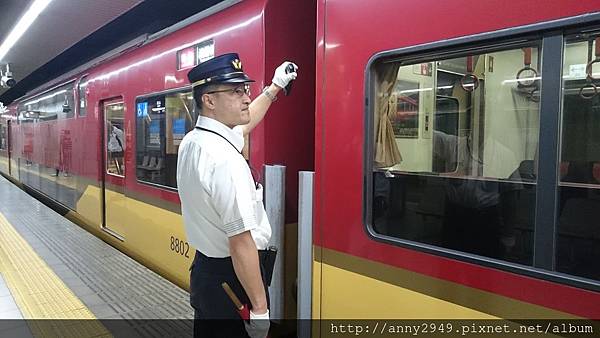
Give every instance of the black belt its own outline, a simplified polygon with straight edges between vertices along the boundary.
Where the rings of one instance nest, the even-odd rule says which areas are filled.
[[[203,254],[197,250],[192,264],[190,267],[190,271],[197,263],[205,269],[217,274],[235,274],[231,257],[225,257],[221,258],[209,257]],[[270,286],[272,278],[277,252],[277,247],[271,246],[265,250],[258,250],[259,260],[266,286]]]

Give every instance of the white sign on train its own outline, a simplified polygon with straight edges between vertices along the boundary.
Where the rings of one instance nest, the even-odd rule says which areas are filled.
[[[582,79],[586,77],[586,64],[574,64],[569,66],[569,77],[572,79]]]

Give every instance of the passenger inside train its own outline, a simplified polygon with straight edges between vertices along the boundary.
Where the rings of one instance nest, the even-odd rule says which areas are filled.
[[[114,174],[123,175],[124,171],[124,162],[123,162],[125,147],[125,140],[124,133],[120,126],[113,121],[109,120],[107,122],[107,161],[109,168],[108,167],[109,172]]]

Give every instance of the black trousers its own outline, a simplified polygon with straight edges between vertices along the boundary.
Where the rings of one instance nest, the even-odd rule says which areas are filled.
[[[223,281],[227,283],[243,304],[251,305],[250,301],[236,275],[233,266],[231,258],[210,258],[197,251],[191,267],[190,284],[190,302],[195,311],[194,318],[194,338],[215,337],[248,338],[247,334],[242,320],[235,306],[222,287]],[[264,286],[264,269],[261,265],[261,271]],[[267,297],[267,303],[269,303],[268,291],[265,285],[265,290]],[[261,250],[258,255],[262,255]]]

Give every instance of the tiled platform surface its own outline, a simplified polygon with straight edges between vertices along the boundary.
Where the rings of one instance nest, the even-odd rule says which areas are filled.
[[[33,198],[0,175],[0,211],[11,225],[64,283],[98,319],[111,319],[118,320],[119,324],[128,325],[141,336],[175,336],[180,337],[191,336],[193,311],[189,304],[189,297],[188,293],[82,229]],[[0,304],[0,318],[16,318],[21,312],[14,311],[14,306],[8,301],[6,283],[0,283],[0,302],[5,301],[7,305]],[[154,319],[143,321],[139,319]],[[167,321],[163,319],[178,319]],[[6,317],[1,316],[4,311]]]
[[[22,313],[19,309],[4,280],[0,274],[0,319],[23,319]]]
[[[18,307],[3,278],[0,275],[0,318],[5,324],[0,326],[1,328],[0,333],[0,337],[4,337],[33,338],[33,337],[26,322],[22,320],[23,318],[22,314]]]

